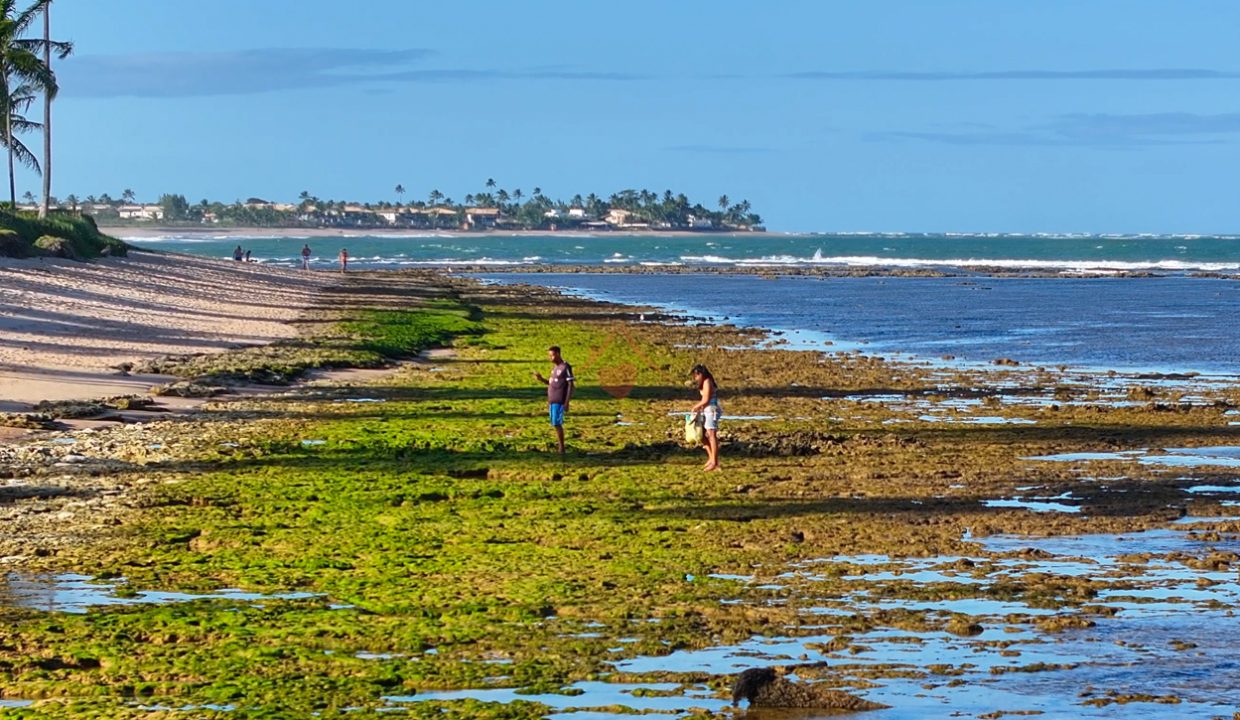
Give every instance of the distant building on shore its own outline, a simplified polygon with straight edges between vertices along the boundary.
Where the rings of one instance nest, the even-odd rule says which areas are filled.
[[[481,229],[494,228],[499,220],[500,212],[498,208],[471,207],[465,209],[465,225],[470,229]]]
[[[154,204],[145,204],[143,205],[122,205],[115,209],[120,220],[150,221],[164,220],[164,208],[160,205]]]

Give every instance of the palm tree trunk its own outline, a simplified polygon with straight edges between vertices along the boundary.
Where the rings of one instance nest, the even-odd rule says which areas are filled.
[[[39,218],[44,218],[48,215],[51,189],[51,166],[52,158],[51,135],[52,129],[51,112],[52,100],[49,93],[45,89],[44,94],[44,126],[43,181],[43,190],[39,213]],[[50,12],[51,2],[48,2],[43,11],[44,18],[44,62],[50,70],[51,64],[50,29]]]
[[[8,154],[8,168],[11,204],[13,211],[16,211],[17,206],[16,202],[15,179],[15,175],[12,127],[12,111],[11,107],[5,107],[5,136]]]
[[[12,112],[11,103],[6,101],[3,109],[4,117],[4,136],[7,153],[11,204],[10,209],[16,213],[16,201],[14,159],[11,122],[12,118]],[[8,68],[6,63],[0,61],[0,91],[5,99],[10,99],[9,88]]]

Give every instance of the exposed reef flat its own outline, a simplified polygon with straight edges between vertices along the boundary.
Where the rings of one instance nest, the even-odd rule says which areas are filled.
[[[259,394],[217,396],[187,415],[73,431],[39,431],[26,443],[0,446],[1,577],[8,590],[0,621],[0,717],[147,717],[158,708],[179,708],[194,717],[387,717],[395,708],[415,717],[533,718],[591,708],[591,718],[633,710],[695,717],[730,716],[732,678],[746,667],[784,665],[800,683],[890,706],[866,717],[916,717],[956,711],[991,717],[1067,708],[1080,717],[1102,717],[1118,704],[1168,717],[1218,714],[1237,702],[1226,637],[1236,637],[1237,477],[1227,449],[1240,446],[1240,389],[1190,378],[1111,378],[1022,366],[961,369],[919,367],[857,354],[828,354],[769,347],[757,330],[637,320],[647,309],[591,302],[534,288],[490,286],[432,273],[357,273],[331,289],[315,327],[265,347],[157,361],[163,373],[210,384],[294,380],[309,367],[375,367],[370,377],[291,385]],[[684,371],[701,361],[719,377],[725,413],[722,473],[701,473],[701,452],[680,447],[675,415],[692,402]],[[551,343],[562,346],[581,384],[568,418],[570,454],[553,455],[540,386],[529,379]]]

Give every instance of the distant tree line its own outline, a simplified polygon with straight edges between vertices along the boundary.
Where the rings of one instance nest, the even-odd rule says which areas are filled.
[[[280,203],[254,197],[227,203],[205,199],[191,204],[183,194],[165,193],[156,204],[159,214],[123,213],[122,206],[134,203],[134,193],[127,189],[117,199],[106,193],[81,200],[71,195],[65,199],[70,208],[94,214],[102,220],[116,219],[270,227],[346,226],[357,227],[495,228],[529,230],[550,230],[607,227],[644,229],[743,230],[761,229],[762,219],[747,199],[734,203],[725,194],[710,208],[680,193],[627,189],[606,196],[577,194],[568,199],[552,199],[536,186],[528,193],[519,188],[510,190],[498,187],[494,179],[488,179],[480,192],[466,194],[460,202],[434,188],[422,199],[404,202],[406,188],[400,183],[394,187],[395,201],[361,202],[321,198],[308,191],[300,192],[297,203]]]

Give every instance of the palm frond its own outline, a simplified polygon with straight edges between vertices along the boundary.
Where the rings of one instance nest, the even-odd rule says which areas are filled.
[[[10,150],[14,159],[37,173],[41,173],[41,169],[38,161],[35,155],[16,137],[10,138],[5,138],[3,133],[0,133],[0,146]]]
[[[72,42],[58,41],[46,41],[41,38],[19,38],[13,40],[11,44],[15,47],[18,47],[36,54],[41,55],[46,46],[48,48],[62,60],[73,52],[74,46]]]
[[[13,16],[12,20],[15,32],[14,35],[22,35],[37,18],[45,11],[46,7],[50,4],[51,0],[35,0],[28,8]]]

